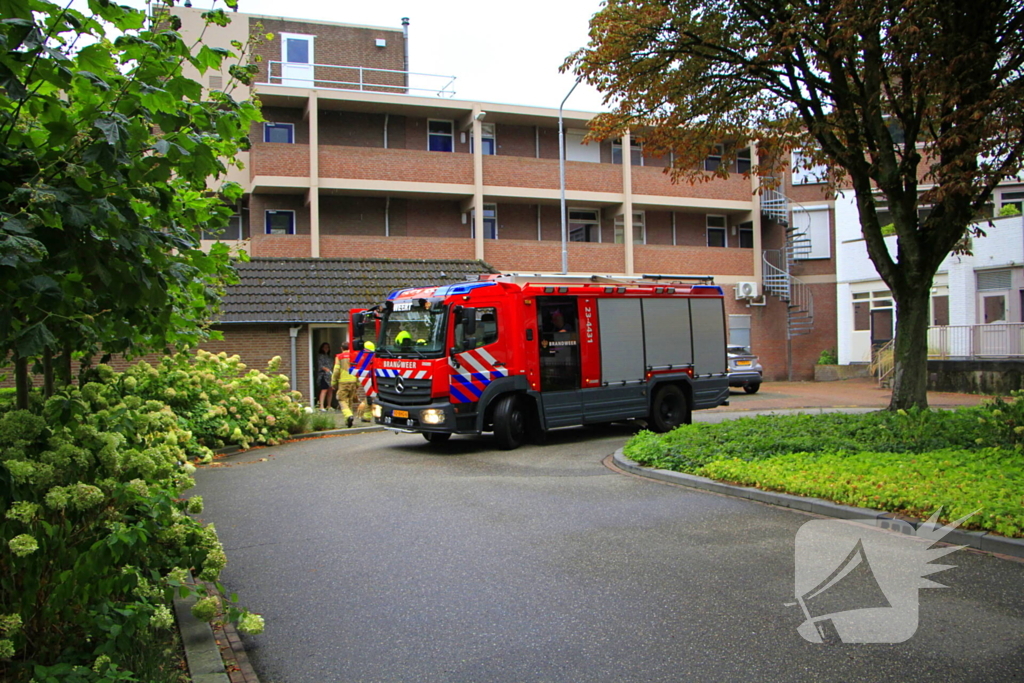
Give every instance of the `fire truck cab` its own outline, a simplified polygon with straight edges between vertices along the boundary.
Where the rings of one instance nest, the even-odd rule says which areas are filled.
[[[691,410],[717,407],[729,401],[723,292],[709,277],[647,276],[632,278],[502,275],[484,275],[479,282],[391,291],[384,306],[372,366],[377,397],[374,409],[375,422],[398,431],[422,433],[429,442],[441,443],[453,435],[493,432],[499,447],[509,450],[554,428],[635,419],[645,420],[652,431],[664,432],[691,421]]]

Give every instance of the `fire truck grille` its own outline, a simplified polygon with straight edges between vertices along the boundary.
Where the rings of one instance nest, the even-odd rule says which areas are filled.
[[[421,405],[430,403],[431,385],[431,379],[411,379],[403,377],[377,377],[377,389],[381,398],[389,403],[400,405]]]

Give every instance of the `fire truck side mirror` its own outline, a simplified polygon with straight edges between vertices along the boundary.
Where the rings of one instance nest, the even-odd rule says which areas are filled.
[[[364,314],[362,313],[358,313],[353,316],[353,337],[360,338],[364,336],[365,329]],[[355,343],[361,344],[361,340]]]
[[[464,337],[470,337],[474,335],[476,331],[476,308],[470,308],[468,309],[464,309],[463,314],[463,331]]]

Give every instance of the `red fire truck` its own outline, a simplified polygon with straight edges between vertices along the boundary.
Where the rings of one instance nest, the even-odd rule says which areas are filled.
[[[709,277],[647,275],[637,278],[500,275],[483,275],[479,281],[445,286],[395,290],[383,305],[372,366],[376,391],[375,422],[398,431],[422,433],[432,444],[447,441],[452,434],[478,434],[493,431],[500,448],[513,449],[529,439],[540,440],[548,429],[642,418],[653,431],[664,432],[691,421],[691,410],[717,407],[729,401],[723,292]],[[353,337],[361,339],[370,321],[354,316]]]

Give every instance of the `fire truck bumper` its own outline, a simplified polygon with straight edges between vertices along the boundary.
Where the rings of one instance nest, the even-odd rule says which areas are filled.
[[[378,399],[375,403],[375,423],[396,431],[420,433],[426,432],[445,433],[475,433],[476,416],[475,405],[471,412],[464,410],[462,405],[456,406],[446,401],[426,405],[406,406],[387,403]]]

